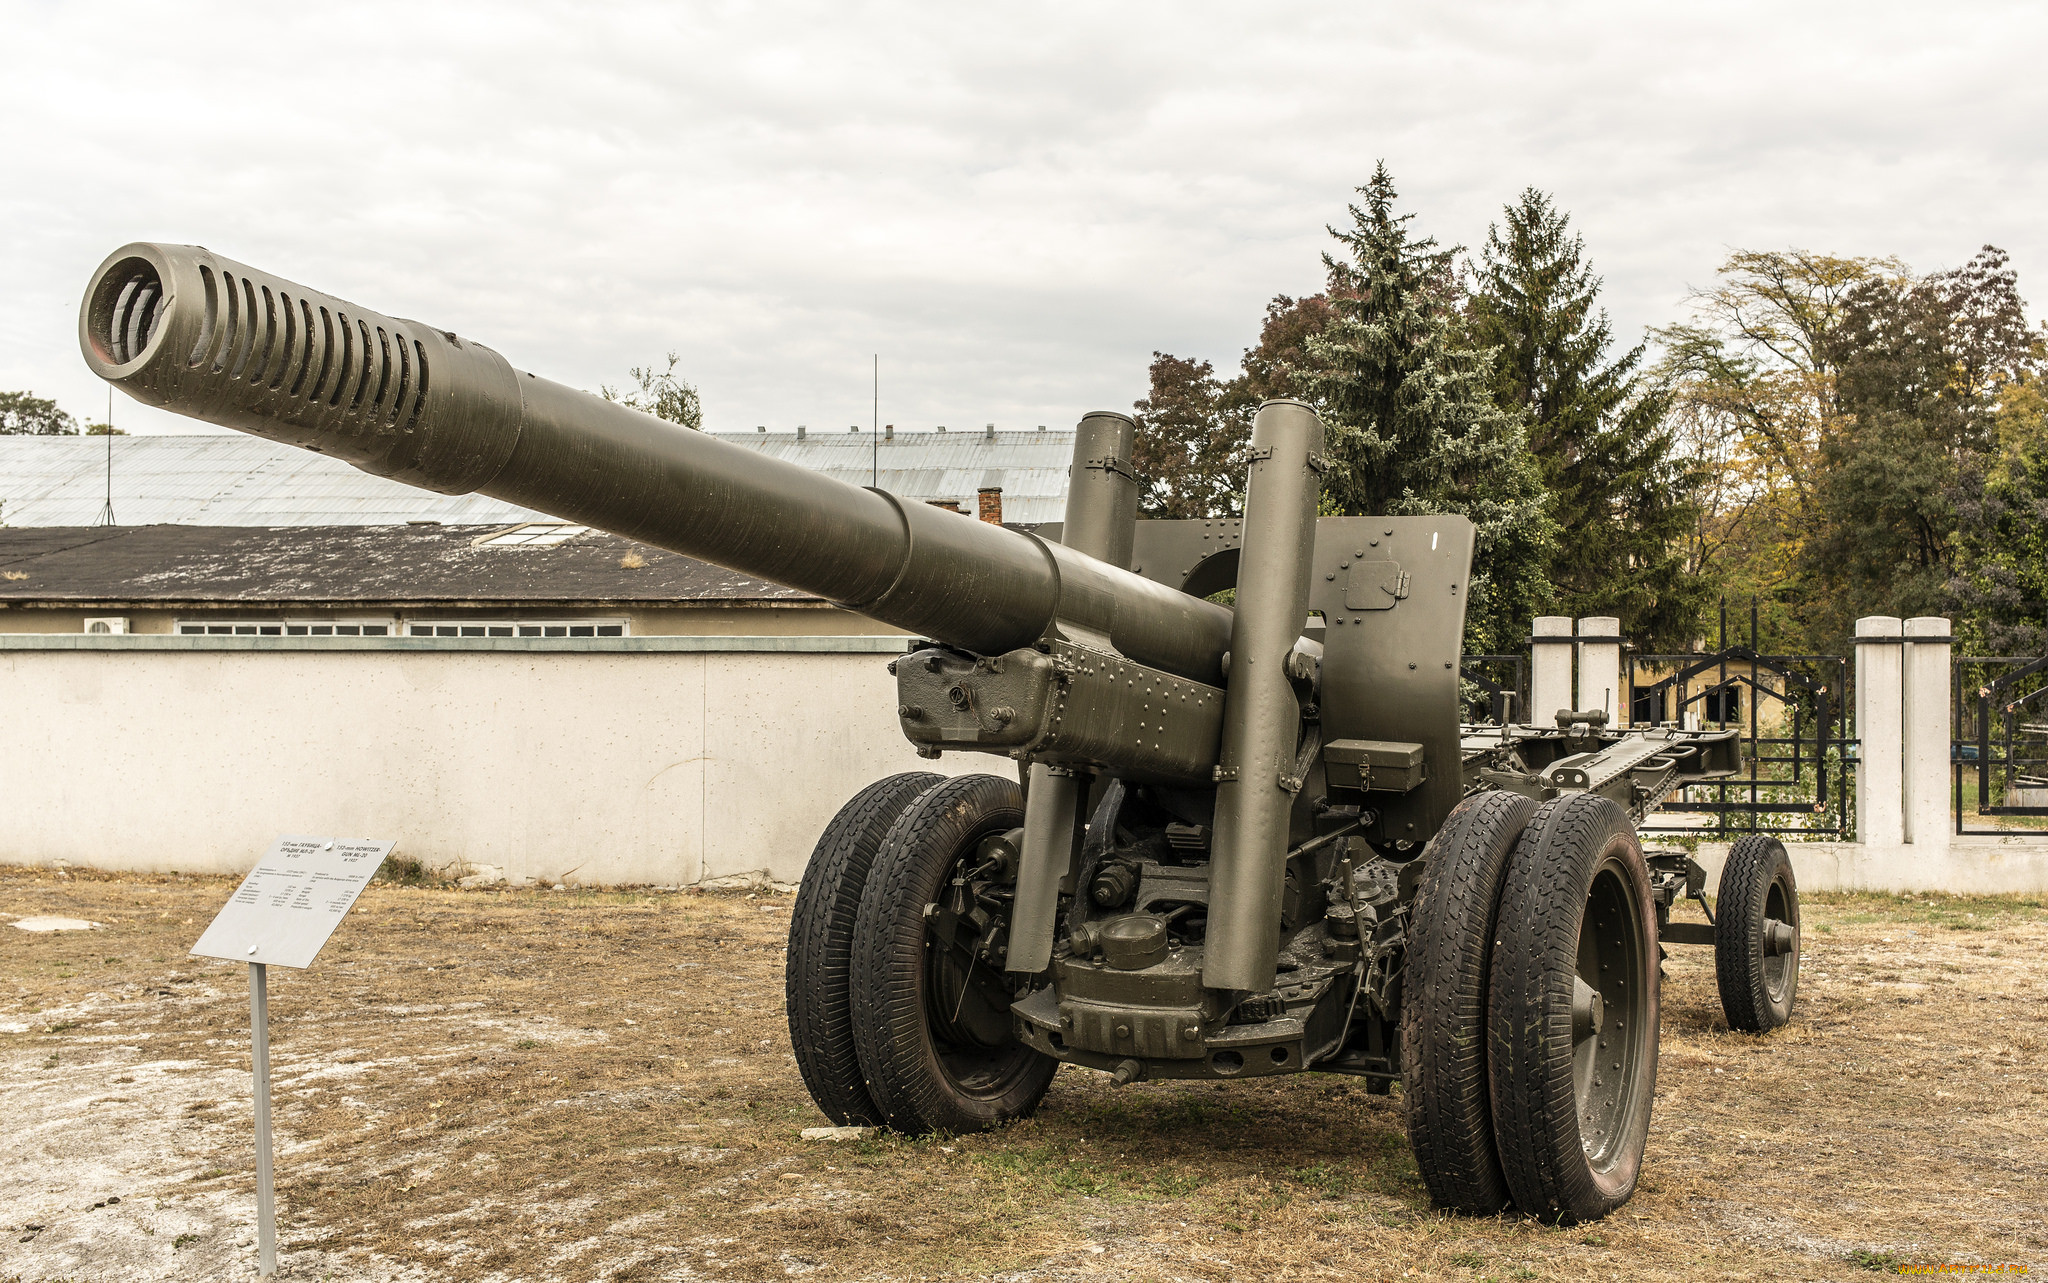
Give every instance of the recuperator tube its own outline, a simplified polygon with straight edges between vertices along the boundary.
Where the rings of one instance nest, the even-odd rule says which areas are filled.
[[[1273,987],[1287,846],[1301,710],[1285,669],[1306,617],[1320,473],[1324,465],[1325,428],[1312,410],[1297,401],[1273,400],[1263,404],[1253,424],[1251,464],[1236,591],[1236,623],[1230,659],[1216,795],[1203,985],[1215,989],[1263,992]]]
[[[1050,964],[1060,881],[1072,862],[1083,779],[1066,769],[1034,764],[1030,769],[1030,781],[1006,969],[1035,975]],[[1076,432],[1062,544],[1127,571],[1134,548],[1137,488],[1132,462],[1136,424],[1121,413],[1095,412],[1083,418]]]
[[[1059,623],[1104,637],[1132,660],[1202,682],[1216,682],[1232,624],[1227,610],[1031,536],[854,486],[514,369],[493,350],[430,326],[377,313],[193,247],[137,242],[112,254],[93,277],[80,311],[80,343],[89,367],[138,401],[336,457],[370,472],[445,493],[479,492],[818,595],[876,619],[988,656],[1031,645]]]

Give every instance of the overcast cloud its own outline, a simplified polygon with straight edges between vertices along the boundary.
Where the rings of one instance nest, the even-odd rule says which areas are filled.
[[[1638,5],[555,5],[139,6],[0,3],[0,389],[30,389],[98,419],[106,396],[76,351],[77,298],[101,257],[129,239],[188,241],[342,297],[479,338],[522,367],[590,389],[674,348],[718,429],[867,424],[871,353],[882,354],[882,419],[904,426],[1061,423],[1141,397],[1154,348],[1235,365],[1271,295],[1319,289],[1326,226],[1384,157],[1421,229],[1470,247],[1524,185],[1550,190],[1583,231],[1620,334],[1669,321],[1731,248],[1797,247],[1952,267],[1988,241],[2011,250],[2025,290],[2048,296],[2041,155],[2044,29],[2039,5]],[[115,420],[134,431],[196,426],[121,399]]]

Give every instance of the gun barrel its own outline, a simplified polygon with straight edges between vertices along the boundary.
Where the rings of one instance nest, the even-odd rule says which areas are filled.
[[[1056,631],[1104,640],[1132,659],[1197,681],[1219,683],[1233,625],[1230,611],[1038,538],[839,481],[513,368],[498,352],[448,331],[372,311],[191,246],[135,243],[114,252],[95,273],[80,309],[80,342],[90,368],[140,402],[342,459],[371,473],[445,493],[479,492],[818,595],[875,619],[984,655],[1025,647]]]

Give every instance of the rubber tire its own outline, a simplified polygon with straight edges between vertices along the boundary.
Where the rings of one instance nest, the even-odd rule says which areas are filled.
[[[1647,870],[1632,821],[1619,805],[1598,795],[1576,792],[1542,804],[1521,836],[1504,881],[1492,964],[1488,1026],[1491,1104],[1502,1169],[1515,1204],[1524,1213],[1545,1221],[1567,1224],[1599,1219],[1625,1203],[1636,1188],[1654,1100],[1658,1029],[1658,980],[1656,923]],[[1637,928],[1634,984],[1643,998],[1632,1049],[1640,1069],[1618,1111],[1622,1141],[1613,1160],[1597,1172],[1582,1142],[1574,1077],[1573,992],[1582,927],[1598,870],[1611,858],[1619,865]]]
[[[874,1126],[882,1118],[862,1080],[853,1036],[849,987],[850,954],[860,899],[877,851],[896,820],[919,796],[946,778],[932,772],[893,775],[866,787],[845,803],[823,830],[802,876],[792,915],[785,967],[786,1011],[792,1048],[803,1081],[820,1110],[838,1126]]]
[[[921,795],[896,821],[878,852],[864,892],[854,934],[851,967],[854,1038],[864,1081],[886,1127],[909,1135],[962,1134],[985,1130],[1032,1113],[1048,1087],[1059,1062],[1015,1041],[988,1089],[970,1092],[954,1081],[942,1063],[926,1011],[926,905],[937,900],[961,855],[983,836],[1023,825],[1023,793],[1016,782],[989,775],[955,777]]]
[[[1733,844],[1719,880],[1716,908],[1715,952],[1717,981],[1724,1013],[1732,1030],[1754,1033],[1767,1032],[1788,1023],[1796,1000],[1798,960],[1797,944],[1786,958],[1787,975],[1780,1000],[1772,999],[1763,949],[1763,934],[1772,887],[1782,882],[1781,900],[1786,904],[1795,933],[1800,928],[1796,884],[1789,856],[1781,841],[1768,835],[1751,833]]]
[[[1510,1197],[1495,1145],[1486,1054],[1487,994],[1500,890],[1512,852],[1538,804],[1526,796],[1493,789],[1462,800],[1425,848],[1423,875],[1412,910],[1402,979],[1401,1064],[1407,1131],[1419,1170],[1436,1206],[1472,1215],[1494,1215],[1505,1209]]]

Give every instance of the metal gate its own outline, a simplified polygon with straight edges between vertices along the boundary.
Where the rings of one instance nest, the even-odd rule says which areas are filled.
[[[1627,654],[1630,722],[1743,728],[1745,772],[1737,778],[1692,785],[1660,807],[1642,827],[1647,832],[1678,832],[1723,837],[1742,832],[1793,833],[1810,836],[1848,837],[1854,827],[1850,805],[1856,746],[1851,734],[1847,699],[1850,664],[1844,656],[1763,654],[1758,645],[1756,604],[1751,602],[1748,644],[1728,644],[1728,606],[1721,604],[1719,646],[1712,652],[1675,655]],[[1703,813],[1716,817],[1713,828],[1656,824],[1657,813]]]
[[[1502,725],[1523,719],[1521,715],[1526,703],[1527,657],[1522,655],[1463,655],[1460,667],[1460,677],[1477,690],[1465,692],[1463,718],[1466,722]]]
[[[2013,832],[2012,828],[1969,827],[1969,816],[2048,817],[2048,657],[1988,657],[1966,656],[1953,660],[1954,706],[1951,755],[1957,834],[1995,835]]]

